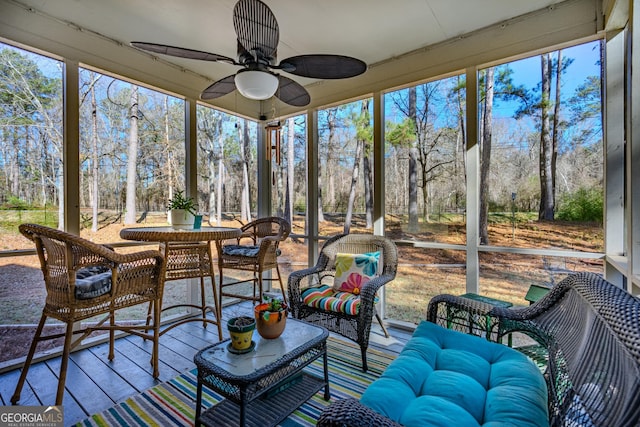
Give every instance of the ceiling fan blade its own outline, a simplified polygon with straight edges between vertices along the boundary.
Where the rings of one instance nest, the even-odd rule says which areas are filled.
[[[134,41],[130,44],[139,49],[150,52],[183,58],[219,62],[226,62],[237,65],[233,59],[222,55],[196,50],[159,44]]]
[[[282,75],[278,75],[279,81],[279,87],[275,94],[276,97],[287,104],[300,107],[308,105],[310,102],[310,96],[306,89],[298,83],[291,79]]]
[[[201,99],[214,99],[220,97],[229,93],[236,89],[235,82],[235,75],[231,75],[217,81],[205,89],[200,95]]]
[[[239,0],[234,7],[233,16],[233,22],[238,40],[248,52],[260,51],[265,58],[271,58],[275,56],[279,39],[279,28],[275,16],[266,4],[259,0]]]
[[[366,63],[358,59],[351,57],[339,55],[323,54],[312,54],[291,57],[283,60],[277,68],[295,75],[306,77],[322,79],[338,79],[352,77],[356,76],[365,72],[367,67]]]

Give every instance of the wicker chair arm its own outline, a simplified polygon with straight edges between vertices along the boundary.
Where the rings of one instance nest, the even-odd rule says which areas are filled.
[[[544,332],[531,321],[538,310],[533,310],[529,307],[508,308],[498,307],[483,302],[446,294],[434,296],[429,303],[427,311],[427,320],[445,327],[485,337],[490,332],[489,338],[493,341],[499,342],[505,334],[516,332],[522,332],[533,338],[541,344],[547,345],[548,339]]]
[[[289,275],[287,288],[289,305],[293,316],[296,317],[298,313],[300,305],[302,305],[301,296],[301,285],[302,281],[305,277],[320,274],[323,270],[315,266],[310,268],[294,271]]]
[[[427,320],[434,323],[438,323],[442,316],[443,308],[448,309],[452,308],[457,310],[461,310],[471,314],[488,315],[494,307],[493,305],[486,303],[448,294],[441,294],[433,297],[428,304],[427,315]]]
[[[324,409],[316,425],[320,427],[401,427],[401,425],[376,412],[362,404],[356,399],[351,398],[335,401],[328,407]]]
[[[251,244],[255,246],[256,241],[256,237],[255,234],[250,231],[242,230],[242,234],[238,237],[235,239],[237,244],[242,244],[242,239],[247,239],[251,240]]]
[[[491,316],[501,320],[526,321],[535,318],[540,311],[538,307],[532,306],[507,308],[494,306],[490,304],[458,296],[446,294],[441,294],[432,298],[429,304],[427,314],[427,320],[434,322],[437,317],[438,309],[442,305],[464,310],[470,313]]]
[[[299,270],[291,272],[288,279],[288,288],[294,287],[299,289],[302,279],[308,276],[312,275],[316,275],[324,271],[320,268],[316,266],[308,268]]]
[[[365,283],[360,290],[360,294],[361,304],[365,306],[373,306],[376,294],[381,287],[390,282],[394,280],[394,276],[390,274],[386,274],[374,278]]]
[[[270,246],[271,247],[276,247],[279,243],[281,239],[277,236],[265,236],[261,241],[259,246],[260,248],[260,252],[264,252],[268,250]]]

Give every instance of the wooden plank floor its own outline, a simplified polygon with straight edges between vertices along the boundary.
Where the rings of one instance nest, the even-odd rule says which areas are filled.
[[[160,338],[159,358],[160,362],[160,375],[157,380],[153,378],[150,363],[151,342],[135,336],[125,336],[116,340],[116,354],[112,363],[107,360],[108,342],[72,353],[69,362],[64,400],[65,425],[73,424],[95,413],[102,411],[127,398],[194,368],[193,357],[203,347],[218,342],[217,328],[211,324],[205,329],[200,322],[189,322],[172,329]],[[54,405],[61,358],[57,357],[48,360],[32,364],[22,391],[20,405]],[[386,338],[374,319],[369,347],[395,353],[399,352],[409,338],[410,333],[399,329],[389,329],[390,338]],[[0,398],[2,405],[9,405],[21,370],[16,369],[0,374]],[[227,319],[240,314],[249,314],[251,306],[248,302],[227,307],[223,311],[223,326]],[[227,330],[222,326],[224,338],[228,337]],[[359,365],[359,359],[353,363]]]

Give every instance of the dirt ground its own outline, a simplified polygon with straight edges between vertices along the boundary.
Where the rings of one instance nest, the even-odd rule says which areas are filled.
[[[465,268],[458,268],[465,263],[465,251],[431,250],[399,245],[399,275],[392,285],[387,298],[387,316],[417,323],[421,319],[428,300],[436,294],[445,292],[459,294],[464,292]],[[2,363],[25,355],[41,312],[45,294],[40,268],[37,256],[0,257],[0,343],[0,368]],[[598,226],[575,225],[556,222],[536,223],[518,224],[516,233],[510,224],[493,224],[490,229],[491,244],[497,246],[538,247],[557,248],[596,252],[602,251],[602,228]],[[521,300],[532,277],[541,276],[534,281],[549,281],[548,271],[533,271],[532,265],[538,263],[546,270],[545,259],[534,260],[535,257],[490,252],[482,254],[481,288],[483,294],[499,294],[501,298],[521,304],[526,302]],[[464,224],[435,225],[423,227],[419,234],[413,235],[388,221],[388,237],[393,239],[438,241],[443,243],[464,244]],[[306,243],[300,239],[289,239],[282,245],[284,278],[292,271],[304,268],[307,263]],[[118,237],[123,224],[112,224],[102,227],[96,234],[84,229],[82,236],[99,243],[123,241]],[[20,235],[0,231],[0,249],[5,250],[34,248],[32,243]],[[575,261],[567,270],[590,270],[601,271],[601,262]],[[340,223],[326,222],[321,226],[322,234],[331,235],[342,231]],[[58,340],[40,344],[39,351],[61,345]],[[293,231],[302,232],[304,226],[294,223]],[[228,221],[222,225],[239,226],[238,221]],[[120,251],[136,251],[141,247],[116,249]],[[364,230],[356,223],[352,232]]]

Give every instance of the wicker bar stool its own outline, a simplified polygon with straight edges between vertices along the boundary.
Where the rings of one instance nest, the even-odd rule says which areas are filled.
[[[288,237],[291,227],[288,221],[279,217],[264,217],[251,222],[241,227],[242,236],[236,239],[236,244],[225,244],[221,241],[217,241],[220,289],[219,296],[219,306],[221,306],[223,296],[227,296],[260,302],[263,291],[263,281],[279,281],[282,295],[285,304],[287,300],[278,264],[277,258],[280,254],[279,243]],[[254,273],[250,279],[238,280],[224,283],[224,269],[248,271]],[[253,282],[253,295],[249,296],[231,292],[224,292],[224,288],[246,282]],[[274,268],[277,274],[277,278],[263,278],[263,273]],[[246,244],[248,239],[251,244]]]
[[[151,361],[154,379],[158,377],[158,346],[160,322],[160,310],[163,291],[165,262],[160,252],[151,250],[128,254],[117,253],[110,247],[94,243],[69,233],[36,224],[23,224],[18,228],[22,234],[34,242],[40,261],[47,293],[44,308],[11,402],[17,404],[38,344],[42,341],[64,337],[64,343],[56,397],[56,405],[62,404],[70,351],[92,332],[99,330],[109,330],[109,360],[114,359],[114,347],[115,331],[119,330],[140,336],[153,342]],[[146,322],[139,325],[125,325],[116,323],[116,311],[123,308],[150,302],[154,308]],[[47,318],[56,319],[66,324],[66,332],[41,336]],[[97,315],[105,315],[95,326],[83,325],[80,329],[74,330],[74,324]],[[74,334],[81,334],[73,341]]]

